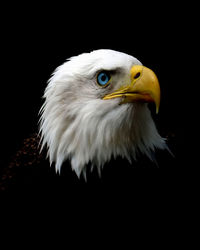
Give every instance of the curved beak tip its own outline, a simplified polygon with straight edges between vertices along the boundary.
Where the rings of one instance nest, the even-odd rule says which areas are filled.
[[[159,111],[160,101],[160,87],[158,79],[155,73],[150,69],[144,66],[138,65],[133,65],[130,71],[131,81],[132,82],[128,85],[120,87],[118,90],[112,93],[107,95],[103,98],[104,100],[109,99],[123,97],[123,102],[121,103],[134,102],[154,102],[156,107],[156,113],[157,115]]]
[[[160,113],[159,112],[159,105],[156,105],[156,114]]]
[[[133,93],[136,92],[141,94],[142,95],[142,99],[147,102],[154,102],[156,107],[156,113],[157,115],[159,111],[160,101],[160,87],[158,79],[155,73],[150,69],[144,66],[140,66],[136,65],[131,68],[131,75],[134,80],[134,78],[133,76],[138,72],[136,71],[140,72],[140,77],[134,81],[133,81],[131,85],[132,91]],[[146,98],[145,99],[145,94],[150,95],[150,99]]]

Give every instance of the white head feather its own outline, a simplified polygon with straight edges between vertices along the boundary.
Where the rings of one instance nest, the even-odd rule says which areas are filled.
[[[51,165],[54,161],[56,170],[60,171],[62,165],[67,158],[71,161],[71,167],[79,177],[87,164],[91,162],[91,166],[96,166],[100,172],[101,167],[113,157],[120,156],[129,160],[136,158],[136,154],[139,150],[151,158],[151,152],[156,148],[165,149],[165,140],[158,133],[147,105],[148,104],[130,103],[119,105],[121,101],[120,98],[105,100],[101,99],[104,95],[118,88],[124,82],[128,81],[131,67],[136,64],[142,65],[137,59],[129,55],[119,52],[111,50],[97,50],[90,53],[85,53],[72,58],[56,69],[48,84],[44,94],[45,101],[41,109],[40,131],[42,140],[42,149],[46,144]],[[113,77],[114,84],[110,84],[107,88],[102,88],[97,85],[96,80],[96,73],[102,70],[114,70],[115,74]]]

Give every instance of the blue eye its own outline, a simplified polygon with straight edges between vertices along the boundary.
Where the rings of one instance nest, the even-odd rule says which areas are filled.
[[[97,81],[99,85],[104,86],[109,82],[110,78],[110,76],[107,72],[103,71],[104,72],[100,72],[97,77]]]

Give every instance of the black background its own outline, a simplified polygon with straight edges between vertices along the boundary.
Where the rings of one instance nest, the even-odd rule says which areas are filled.
[[[17,186],[13,188],[25,195],[7,196],[11,204],[0,198],[0,209],[6,205],[6,210],[0,212],[1,220],[1,240],[5,246],[12,244],[26,245],[55,243],[56,249],[61,241],[68,248],[70,240],[74,247],[80,242],[81,246],[97,245],[107,246],[116,243],[122,247],[148,244],[158,248],[184,245],[190,248],[197,238],[198,200],[199,162],[193,160],[196,155],[198,130],[195,126],[198,116],[195,107],[194,92],[198,92],[198,71],[193,70],[198,61],[198,50],[194,48],[200,28],[195,27],[198,22],[198,16],[192,1],[149,1],[81,2],[67,2],[62,6],[59,1],[40,2],[15,2],[9,1],[5,7],[1,4],[0,26],[1,46],[1,113],[1,144],[0,170],[5,169],[11,158],[20,147],[23,140],[37,130],[38,112],[42,103],[41,97],[52,72],[69,57],[95,49],[104,48],[119,50],[137,57],[144,65],[154,70],[159,78],[162,92],[160,111],[157,116],[153,115],[158,128],[163,136],[170,134],[169,146],[176,157],[171,157],[167,152],[157,153],[159,167],[148,167],[150,162],[146,162],[140,167],[132,168],[120,162],[104,169],[101,180],[93,174],[86,184],[76,178],[70,170],[64,175],[56,176],[54,170],[49,168],[48,164],[40,170],[39,167],[29,169],[21,168]],[[193,75],[196,81],[191,81]],[[190,137],[195,140],[190,142]]]
[[[107,4],[102,2],[97,4],[75,3],[67,6],[48,3],[48,7],[40,4],[11,4],[2,9],[5,14],[1,22],[2,27],[1,34],[2,67],[1,114],[2,135],[1,140],[2,154],[1,159],[1,168],[4,168],[19,147],[24,139],[37,130],[38,112],[42,104],[42,97],[47,81],[54,69],[65,61],[69,57],[101,48],[118,50],[132,55],[139,59],[144,65],[154,70],[160,81],[162,95],[159,116],[153,115],[159,130],[163,136],[169,135],[171,139],[169,147],[175,156],[174,159],[166,152],[158,156],[159,167],[131,171],[119,168],[104,172],[101,183],[112,183],[113,180],[120,185],[127,183],[148,183],[149,186],[163,183],[170,186],[170,182],[177,182],[182,181],[186,183],[188,179],[186,172],[190,172],[193,165],[188,161],[190,150],[188,146],[187,137],[188,126],[186,116],[190,117],[191,113],[188,103],[188,83],[191,73],[186,66],[190,60],[192,49],[189,43],[192,31],[187,17],[190,13],[190,9],[181,2],[181,6],[175,6],[172,2],[162,3],[144,3],[138,4],[130,2]],[[95,183],[96,179],[90,183]]]

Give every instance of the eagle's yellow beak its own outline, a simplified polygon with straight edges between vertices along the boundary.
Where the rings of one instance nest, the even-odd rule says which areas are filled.
[[[110,94],[106,95],[103,99],[105,100],[114,98],[123,97],[123,99],[122,103],[139,102],[154,102],[156,106],[156,112],[157,114],[159,110],[160,100],[160,89],[159,82],[156,75],[155,74],[152,70],[146,67],[140,65],[136,65],[131,68],[130,73],[131,80],[129,84],[121,87],[116,91]]]

